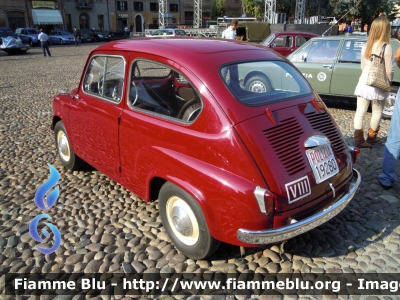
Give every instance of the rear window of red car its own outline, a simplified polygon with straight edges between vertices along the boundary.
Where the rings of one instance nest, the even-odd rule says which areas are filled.
[[[288,63],[283,61],[253,61],[249,62],[239,62],[225,66],[220,69],[220,74],[225,84],[231,93],[235,96],[237,100],[246,105],[251,106],[263,105],[271,102],[282,101],[296,97],[300,97],[312,93],[312,89],[306,80],[298,70]]]

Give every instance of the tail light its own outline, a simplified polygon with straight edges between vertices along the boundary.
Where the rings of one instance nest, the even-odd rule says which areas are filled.
[[[273,193],[266,189],[257,186],[254,191],[254,195],[257,201],[260,210],[263,214],[268,215],[273,213],[274,203],[274,198]]]
[[[354,165],[358,160],[358,157],[361,151],[359,148],[352,146],[348,146],[352,159]]]
[[[274,197],[273,193],[266,189],[265,189],[258,186],[254,189],[254,195],[256,199],[258,205],[261,212],[267,216],[266,225],[265,223],[266,228],[272,228],[273,223],[274,201]]]

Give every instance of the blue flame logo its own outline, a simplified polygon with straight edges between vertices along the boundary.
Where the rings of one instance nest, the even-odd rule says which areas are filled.
[[[59,185],[53,191],[49,192],[53,188],[57,183],[60,178],[60,174],[52,165],[48,164],[50,171],[50,178],[39,187],[36,192],[34,201],[37,207],[45,211],[51,208],[55,203],[59,195]],[[53,224],[45,222],[45,223],[50,229],[53,234],[54,238],[54,245],[50,248],[44,248],[37,246],[36,247],[41,253],[45,254],[49,254],[55,252],[59,247],[61,243],[61,235],[58,229]],[[29,225],[29,230],[31,237],[35,240],[40,243],[44,242],[39,233],[37,228],[38,224],[41,219],[52,219],[49,215],[45,214],[41,214],[32,220]],[[46,238],[50,237],[49,233],[46,229],[42,229],[41,232]],[[47,191],[48,193],[46,200],[45,204],[45,198]]]

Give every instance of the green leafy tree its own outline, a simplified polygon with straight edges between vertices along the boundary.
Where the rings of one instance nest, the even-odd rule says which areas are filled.
[[[226,0],[216,0],[216,4],[217,12],[218,16],[221,17],[225,15],[226,14],[225,1]]]
[[[243,0],[244,9],[247,16],[248,17],[253,16],[251,17],[262,18],[264,17],[265,5],[265,1],[261,0]]]
[[[399,4],[399,1],[387,0],[370,0],[366,1],[362,0],[330,0],[330,4],[334,9],[334,13],[339,16],[345,16],[344,19],[349,20],[356,18],[361,18],[362,22],[362,28],[364,24],[371,24],[373,20],[377,17],[382,13],[385,13],[389,20],[392,21],[395,17],[398,12],[395,8],[395,4]]]
[[[328,0],[317,0],[313,1],[310,1],[306,2],[306,10],[305,12],[306,16],[334,16],[333,9],[330,4]]]
[[[212,3],[210,10],[210,16],[212,20],[216,20],[218,16],[217,14],[216,1],[217,0],[214,0]]]
[[[280,13],[285,13],[287,18],[292,17],[295,15],[296,1],[297,0],[280,0],[282,1],[277,1],[277,9],[276,11]],[[312,1],[308,1],[307,0],[305,1],[310,2]],[[308,3],[305,4],[308,5]]]

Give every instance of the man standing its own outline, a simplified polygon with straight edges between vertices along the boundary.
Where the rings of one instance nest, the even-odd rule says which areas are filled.
[[[384,155],[382,165],[382,172],[379,176],[379,181],[381,185],[385,190],[390,189],[397,178],[396,171],[397,164],[400,156],[400,88],[397,94],[394,108],[391,120],[390,128],[388,134],[386,143],[384,149]],[[400,48],[398,48],[395,54],[394,58],[398,67],[400,68]]]
[[[48,35],[43,32],[43,29],[40,29],[40,35],[39,33],[38,38],[41,43],[41,47],[43,51],[44,56],[46,57],[46,50],[48,55],[50,58],[51,56],[48,45]]]
[[[79,30],[78,31],[75,25],[74,28],[74,34],[73,32],[74,36],[75,46],[79,46],[80,45],[81,33]]]
[[[230,24],[230,25],[227,29],[223,31],[222,36],[222,38],[235,40],[236,36],[236,28],[238,27],[238,23],[239,23],[237,19],[233,19]]]

